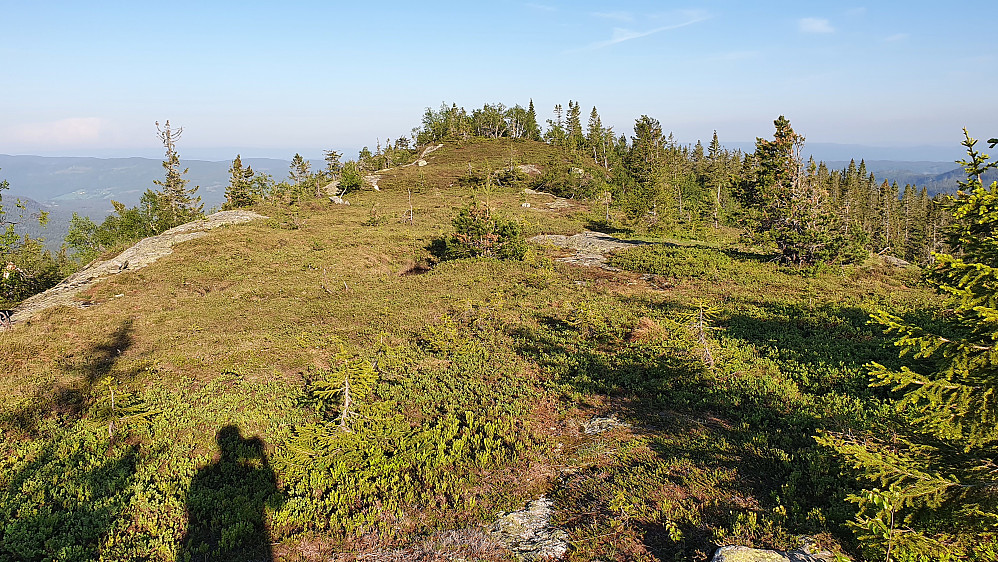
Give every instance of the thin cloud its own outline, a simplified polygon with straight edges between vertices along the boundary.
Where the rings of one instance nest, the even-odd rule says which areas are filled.
[[[615,11],[611,12],[596,12],[592,13],[593,16],[605,19],[623,22],[633,22],[635,18],[632,13],[624,11]]]
[[[800,32],[809,33],[823,34],[834,33],[835,30],[827,19],[809,17],[798,20],[798,24]]]
[[[56,121],[24,124],[12,128],[11,133],[15,140],[26,143],[35,144],[76,145],[91,143],[100,139],[105,126],[103,120],[99,118],[69,118]]]
[[[867,10],[866,7],[856,7],[846,11],[846,16],[861,16],[865,15]]]
[[[904,33],[897,33],[887,37],[882,40],[885,42],[895,42],[904,40],[908,38],[910,34]]]
[[[697,14],[689,14],[687,19],[679,23],[662,26],[649,30],[639,31],[623,28],[613,28],[611,39],[593,43],[579,50],[588,51],[601,49],[624,42],[649,36],[665,31],[677,29],[698,23],[710,17],[699,13]]]

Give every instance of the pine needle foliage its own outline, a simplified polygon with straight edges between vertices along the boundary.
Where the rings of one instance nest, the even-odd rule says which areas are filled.
[[[444,240],[444,247],[441,252],[443,259],[453,259],[483,257],[491,257],[502,259],[522,260],[526,254],[527,247],[522,235],[520,224],[514,219],[503,217],[496,213],[488,205],[475,201],[459,211],[458,215],[453,219],[454,233]]]
[[[880,546],[891,560],[890,550],[925,557],[943,544],[974,536],[976,544],[990,544],[988,557],[998,552],[998,440],[998,261],[998,182],[984,188],[980,176],[998,164],[974,149],[977,141],[964,132],[968,158],[961,162],[968,176],[957,195],[949,200],[955,221],[949,234],[954,254],[935,254],[936,263],[927,280],[951,300],[940,330],[932,330],[910,323],[881,309],[871,317],[893,336],[902,356],[910,356],[918,366],[890,369],[879,363],[870,364],[871,385],[887,387],[899,396],[895,407],[908,424],[888,439],[831,432],[820,437],[818,441],[833,448],[867,480],[879,483],[881,487],[850,498],[861,507],[856,526],[866,530],[858,538]],[[894,511],[900,515],[893,532],[882,533],[887,515],[895,522]],[[888,497],[878,503],[872,499]]]

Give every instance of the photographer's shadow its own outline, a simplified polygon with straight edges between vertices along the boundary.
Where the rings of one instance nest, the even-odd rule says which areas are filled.
[[[229,425],[219,430],[216,437],[219,449],[219,458],[199,471],[193,480],[187,498],[188,529],[177,558],[178,562],[224,561],[269,562],[273,560],[270,535],[266,524],[266,508],[277,509],[283,501],[277,487],[275,475],[269,464],[264,448],[264,443],[259,437],[243,438],[237,426]]]

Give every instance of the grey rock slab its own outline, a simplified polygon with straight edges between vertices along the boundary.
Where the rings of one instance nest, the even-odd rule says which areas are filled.
[[[27,299],[14,309],[10,320],[12,325],[25,320],[42,310],[56,306],[86,307],[85,303],[78,302],[75,297],[77,293],[94,285],[102,279],[122,272],[141,269],[170,254],[174,245],[204,236],[212,229],[226,225],[242,223],[266,217],[251,211],[234,210],[215,213],[203,219],[187,223],[168,230],[159,235],[145,238],[116,256],[108,260],[95,262],[70,276],[54,287]]]
[[[613,415],[606,417],[595,417],[582,424],[582,428],[585,434],[592,435],[602,433],[617,428],[630,428],[630,424],[621,421]]]
[[[608,234],[586,230],[581,233],[569,236],[563,235],[540,235],[532,237],[528,241],[543,245],[548,244],[556,247],[575,251],[575,255],[557,258],[557,261],[579,265],[600,267],[613,271],[619,271],[619,269],[606,266],[606,254],[612,251],[647,244],[643,242],[618,239]]]

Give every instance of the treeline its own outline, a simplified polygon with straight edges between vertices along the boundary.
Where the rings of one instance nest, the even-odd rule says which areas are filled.
[[[580,103],[569,100],[566,111],[559,103],[542,131],[531,99],[526,109],[519,105],[487,104],[470,112],[454,104],[442,104],[438,110],[426,108],[421,127],[412,130],[418,144],[488,138],[539,140],[560,148],[559,156],[546,163],[543,173],[533,186],[561,196],[612,201],[626,226],[662,231],[693,230],[709,227],[742,227],[755,239],[806,239],[813,248],[799,256],[781,252],[787,262],[851,261],[871,251],[919,263],[930,261],[932,252],[945,248],[944,231],[949,215],[941,206],[945,196],[930,197],[925,189],[878,180],[861,161],[841,170],[831,170],[822,162],[800,160],[804,140],[783,117],[777,120],[775,140],[759,139],[752,153],[725,149],[715,133],[706,149],[701,143],[682,145],[655,119],[644,114],[635,121],[631,137],[604,126],[594,106],[584,127]],[[799,211],[783,217],[772,216],[780,208],[792,211]],[[782,235],[772,229],[786,229]]]

